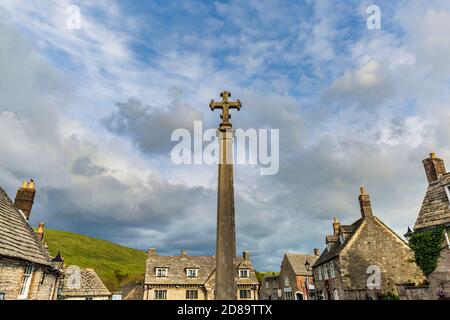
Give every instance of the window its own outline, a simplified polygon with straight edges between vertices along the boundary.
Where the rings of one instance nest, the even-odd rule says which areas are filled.
[[[335,278],[336,274],[335,276],[335,266],[333,262],[330,262],[329,266],[330,268],[330,274],[331,278]]]
[[[168,273],[168,268],[156,268],[156,276],[159,277],[167,277]]]
[[[93,297],[86,297],[85,300],[91,301],[92,299],[93,301]]]
[[[320,266],[317,268],[318,272],[318,280],[321,281],[322,281],[322,266]]]
[[[285,300],[293,300],[293,293],[291,292],[285,292]]]
[[[343,244],[345,240],[345,236],[346,235],[342,234],[340,236],[340,243]]]
[[[240,299],[250,299],[251,297],[251,291],[249,290],[239,290],[240,295]]]
[[[266,279],[265,284],[265,288],[268,289],[270,288],[270,281]]]
[[[29,265],[25,267],[24,275],[23,275],[20,288],[18,299],[27,299],[32,276],[33,272],[33,266],[31,265]]]
[[[290,286],[289,283],[289,279],[286,275],[284,278],[285,287],[289,287]]]
[[[0,300],[5,300],[5,293],[0,293]]]
[[[323,267],[324,271],[324,279],[327,280],[329,279],[328,270],[328,264],[324,264],[324,269]]]
[[[450,201],[450,185],[445,186],[444,188],[446,192],[448,201]]]
[[[186,290],[186,299],[190,300],[193,299],[198,299],[198,290]]]
[[[155,290],[155,300],[166,300],[167,298],[167,290]]]
[[[335,300],[339,300],[339,297],[337,289],[334,289],[333,292],[333,299]]]
[[[239,269],[239,278],[249,278],[249,269]]]
[[[190,268],[186,270],[187,276],[189,278],[194,278],[198,277],[198,269]]]

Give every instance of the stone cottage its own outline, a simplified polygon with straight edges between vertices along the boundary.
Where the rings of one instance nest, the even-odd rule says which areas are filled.
[[[259,294],[260,300],[281,300],[282,298],[282,292],[280,288],[279,277],[279,275],[272,274],[270,275],[266,275],[264,276],[260,287],[260,291]]]
[[[43,224],[40,225],[39,233],[34,232],[33,228],[29,225],[28,220],[30,216],[35,194],[35,186],[33,181],[24,183],[17,193],[15,205],[1,187],[0,189],[0,300],[50,300],[56,298],[56,289],[58,285],[59,273],[57,269],[53,267],[47,250],[43,242]]]
[[[444,227],[444,240],[441,246],[441,252],[436,269],[428,276],[429,283],[431,288],[431,294],[433,298],[437,298],[436,293],[438,289],[442,289],[448,299],[450,296],[450,199],[450,172],[446,172],[444,160],[436,157],[435,153],[431,153],[429,157],[423,161],[425,171],[428,183],[428,187],[414,227],[414,232],[420,232],[440,227]]]
[[[214,293],[215,287],[215,256],[189,256],[185,250],[182,250],[180,256],[162,256],[158,255],[156,249],[149,249],[146,267],[146,272],[144,284],[144,300],[212,300],[216,297]],[[236,261],[237,300],[257,300],[259,284],[257,279],[256,274],[250,259],[250,253],[246,251]]]
[[[60,281],[60,288],[58,296],[58,299],[63,300],[111,300],[111,293],[104,284],[94,269],[88,268],[81,268],[73,266],[72,267],[64,268],[63,271],[64,278]]]
[[[398,296],[397,284],[409,283],[414,284],[422,284],[426,279],[419,267],[414,262],[414,255],[407,243],[373,214],[369,195],[362,186],[359,199],[361,218],[350,225],[343,225],[335,218],[333,222],[333,234],[326,236],[326,248],[313,266],[314,282],[319,299],[334,300],[348,299],[346,300],[379,299],[391,296]]]
[[[319,256],[319,249],[314,249],[315,255],[309,255],[301,253],[285,253],[281,266],[279,276],[279,284],[281,291],[281,299],[286,300],[309,300],[314,299],[314,287],[312,267],[318,258]]]

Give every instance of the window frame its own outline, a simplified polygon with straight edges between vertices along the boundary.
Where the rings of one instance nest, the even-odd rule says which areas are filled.
[[[186,276],[189,278],[198,278],[198,268],[186,268]],[[190,272],[193,272],[193,275],[190,275]]]
[[[324,279],[327,280],[329,279],[328,268],[328,263],[325,263],[324,266]]]
[[[168,268],[160,267],[156,267],[155,270],[155,276],[159,278],[166,277],[168,277]],[[162,272],[160,274],[160,271],[164,271]]]
[[[1,292],[0,293],[0,301],[5,300],[6,294],[7,293]]]
[[[34,266],[30,264],[31,265],[26,265],[24,269],[24,273],[22,277],[19,289],[19,294],[17,299],[20,300],[25,300],[28,298],[29,290],[31,286],[31,283],[34,271]]]
[[[189,289],[187,290],[186,291],[186,300],[198,300],[198,290]],[[195,294],[191,296],[192,295],[189,295],[193,293],[195,293]]]
[[[330,262],[329,264],[330,270],[330,278],[333,279],[336,277],[335,268],[334,262]]]
[[[444,187],[445,193],[446,191],[447,198],[449,202],[449,207],[450,205],[450,185],[445,185]]]
[[[251,290],[247,289],[240,289],[239,291],[239,295],[240,299],[251,299]],[[243,293],[246,293],[244,296]]]
[[[250,278],[250,269],[248,268],[239,268],[238,271],[238,277],[241,278]],[[242,274],[246,273],[245,274],[245,275]]]
[[[322,265],[321,265],[317,267],[318,271],[318,280],[321,281],[323,280],[322,269]]]
[[[162,290],[158,289],[154,291],[154,300],[167,300],[167,290]]]

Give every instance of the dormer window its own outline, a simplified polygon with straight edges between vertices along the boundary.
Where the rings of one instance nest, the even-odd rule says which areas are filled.
[[[444,190],[445,189],[448,201],[450,202],[450,185],[446,185],[448,186],[444,186]]]
[[[241,278],[249,278],[250,274],[249,273],[249,269],[239,269],[238,274],[240,279]]]
[[[156,277],[167,277],[168,275],[168,268],[156,268],[156,274],[155,272]]]
[[[188,278],[197,278],[198,276],[198,269],[194,268],[187,268],[186,270],[186,274]]]

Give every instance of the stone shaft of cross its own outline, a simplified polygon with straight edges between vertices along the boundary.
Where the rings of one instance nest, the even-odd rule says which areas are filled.
[[[232,159],[233,145],[232,141],[234,133],[230,121],[229,109],[235,109],[240,110],[241,104],[239,100],[235,102],[229,101],[230,93],[226,91],[221,92],[222,102],[217,102],[211,101],[210,106],[211,110],[222,109],[221,119],[222,118],[218,131],[219,139],[219,155],[220,159],[218,167],[218,187],[217,210],[217,226],[216,249],[216,285],[215,298],[218,300],[237,300],[236,269],[236,248],[235,225],[234,193],[233,182],[233,162],[225,159]]]

